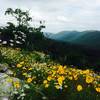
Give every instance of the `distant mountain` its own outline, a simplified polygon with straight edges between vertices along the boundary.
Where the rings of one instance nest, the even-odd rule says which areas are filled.
[[[86,33],[84,30],[84,32],[72,31],[62,31],[60,32],[55,34],[51,33],[45,33],[48,34],[46,37],[57,40],[60,40],[65,42],[69,42],[75,40]]]
[[[75,31],[64,31],[60,32],[56,34],[52,34],[47,37],[49,38],[61,41],[66,42],[70,42],[70,43],[82,45],[95,48],[100,48],[100,31],[85,31],[81,32]]]
[[[81,36],[82,35],[86,33],[82,33],[77,31],[63,31],[61,32],[60,32],[56,34],[52,35],[51,39],[52,37],[52,39],[61,40],[67,42],[65,41],[69,42],[75,40]]]
[[[97,48],[99,47],[100,49],[100,31],[87,31],[86,34],[83,35],[76,39],[70,42],[72,42],[78,44],[85,45]]]

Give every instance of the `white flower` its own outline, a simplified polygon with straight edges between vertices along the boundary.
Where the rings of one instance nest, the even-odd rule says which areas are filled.
[[[3,41],[2,44],[7,44],[7,41]]]

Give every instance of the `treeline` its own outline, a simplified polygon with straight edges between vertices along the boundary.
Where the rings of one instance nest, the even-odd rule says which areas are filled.
[[[39,51],[44,52],[50,55],[52,59],[53,59],[59,62],[63,65],[74,65],[78,67],[79,68],[83,69],[90,68],[94,70],[100,71],[100,67],[99,69],[100,63],[100,57],[99,50],[97,50],[85,47],[79,45],[69,44],[71,43],[66,43],[50,39],[45,38],[44,40],[40,41],[34,41],[34,50],[35,50]]]

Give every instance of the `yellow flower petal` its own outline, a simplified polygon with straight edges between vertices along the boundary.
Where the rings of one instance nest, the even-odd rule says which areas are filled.
[[[45,88],[48,88],[49,86],[49,84],[45,84]]]
[[[82,91],[83,89],[82,85],[78,85],[77,87],[77,91]]]
[[[30,77],[27,79],[27,83],[31,83],[33,79]]]
[[[100,87],[96,87],[95,90],[100,93]]]
[[[47,82],[49,81],[45,80],[44,79],[43,84],[47,84]]]
[[[23,66],[21,64],[17,64],[18,69],[19,68]]]
[[[86,83],[88,83],[88,84],[93,82],[94,80],[94,79],[92,76],[88,76],[87,74],[86,79]]]

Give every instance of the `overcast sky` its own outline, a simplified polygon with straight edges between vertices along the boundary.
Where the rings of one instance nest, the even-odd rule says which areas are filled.
[[[0,0],[0,25],[3,25],[9,20],[8,16],[4,16],[4,12],[7,8],[11,7],[12,8],[20,8],[24,10],[30,10],[30,15],[32,16],[33,20],[37,21],[41,20],[45,20],[45,23],[46,27],[45,31],[50,32],[54,32],[54,33],[65,30],[76,30],[80,31],[85,30],[100,30],[100,0]],[[14,19],[9,19],[11,20],[13,20]]]

